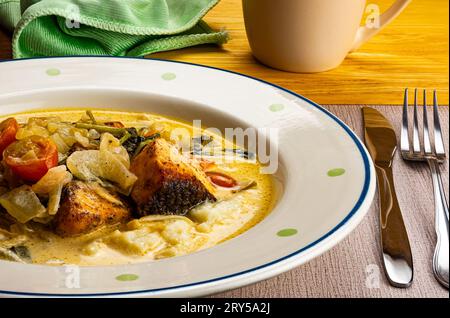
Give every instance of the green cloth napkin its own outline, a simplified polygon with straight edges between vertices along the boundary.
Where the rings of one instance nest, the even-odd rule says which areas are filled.
[[[213,31],[201,18],[220,0],[0,0],[0,25],[14,33],[12,41],[13,58],[22,58],[44,56],[89,55],[142,56],[156,52],[177,49],[201,44],[212,43],[221,44],[227,41],[228,36],[226,31]]]

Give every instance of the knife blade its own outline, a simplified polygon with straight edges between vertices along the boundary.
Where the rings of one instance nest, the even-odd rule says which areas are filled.
[[[397,140],[395,132],[389,121],[379,112],[373,108],[365,107],[362,110],[364,122],[365,143],[374,162],[377,178],[380,208],[380,222],[382,253],[383,266],[387,277],[391,285],[401,288],[409,287],[412,283],[414,274],[413,261],[410,244],[395,190],[392,166],[394,156],[397,150]]]

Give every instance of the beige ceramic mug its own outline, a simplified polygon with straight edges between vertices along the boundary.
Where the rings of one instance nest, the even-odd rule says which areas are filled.
[[[379,14],[378,7],[373,5],[367,8],[372,11],[365,26],[360,26],[366,6],[366,0],[243,0],[244,15],[247,33],[254,56],[263,63],[274,68],[294,72],[320,72],[332,69],[340,65],[349,52],[356,49],[377,33],[391,21],[408,5],[411,0],[397,0],[384,14]]]

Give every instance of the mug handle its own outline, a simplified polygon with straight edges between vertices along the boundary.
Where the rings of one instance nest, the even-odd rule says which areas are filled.
[[[360,27],[357,33],[356,38],[353,44],[351,51],[355,51],[362,45],[369,40],[378,33],[393,20],[401,13],[412,0],[397,0],[389,9],[380,16],[380,26],[376,28],[365,26]]]

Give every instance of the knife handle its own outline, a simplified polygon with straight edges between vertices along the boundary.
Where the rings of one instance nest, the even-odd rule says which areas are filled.
[[[405,288],[410,286],[413,280],[413,261],[410,244],[395,191],[393,174],[391,165],[386,162],[386,166],[375,165],[378,179],[378,186],[380,206],[380,225],[381,233],[382,255],[383,263],[386,274],[389,281],[394,287]]]

